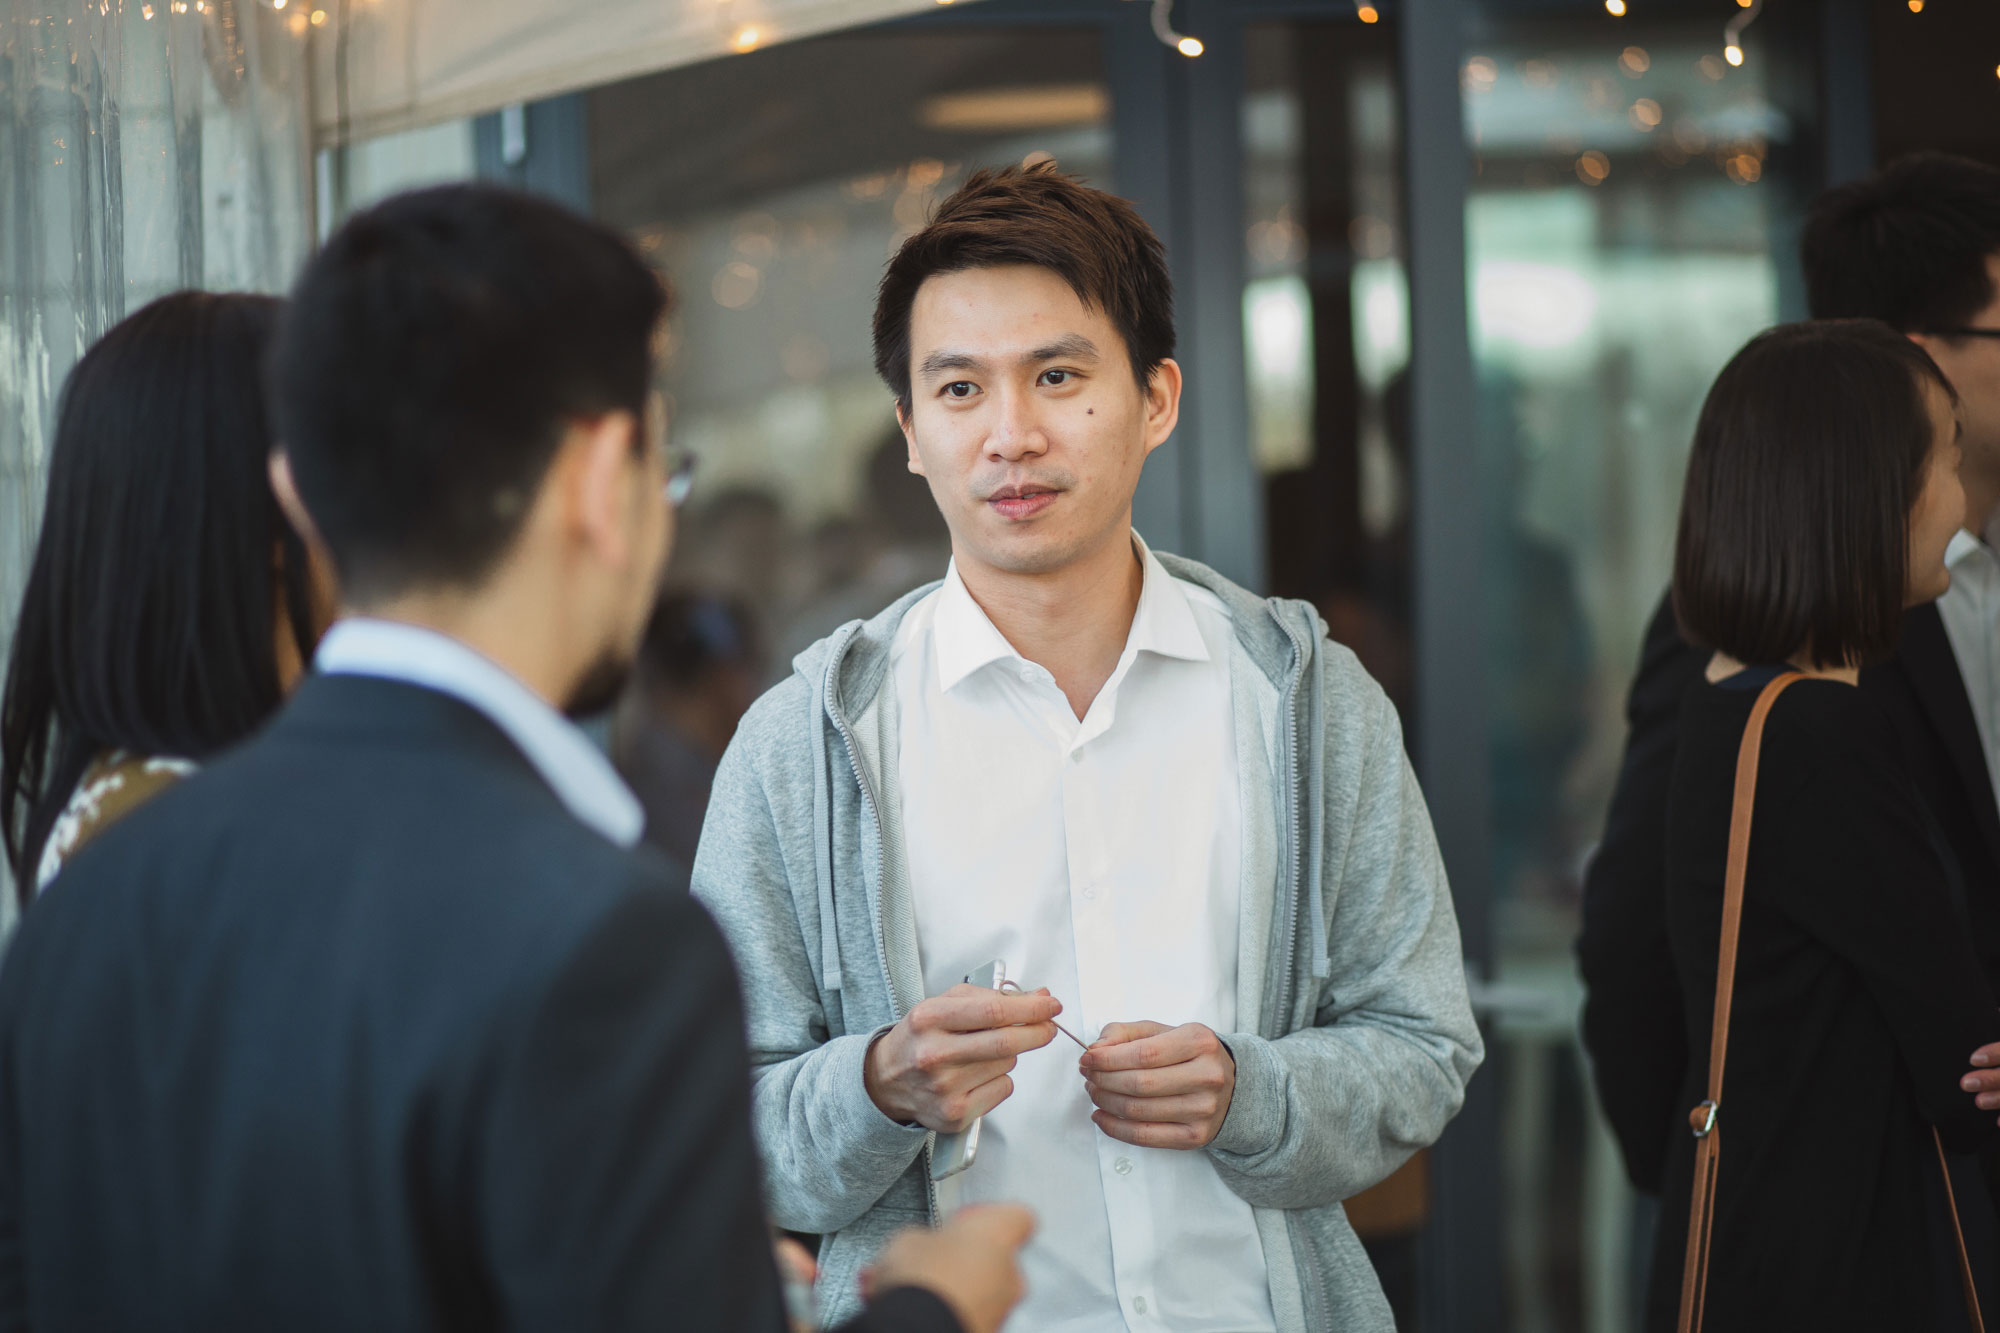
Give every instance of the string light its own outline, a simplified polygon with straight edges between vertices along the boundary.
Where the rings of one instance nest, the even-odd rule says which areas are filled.
[[[1725,25],[1725,42],[1723,56],[1730,66],[1741,67],[1745,58],[1741,40],[1743,32],[1760,14],[1763,0],[1737,0],[1742,10]]]
[[[1908,7],[1910,12],[1915,14],[1923,12],[1925,5],[1925,0],[1908,0]]]
[[[1356,9],[1357,18],[1364,24],[1373,24],[1379,21],[1379,12],[1375,5],[1368,3],[1363,2],[1358,3]]]
[[[742,28],[735,33],[733,40],[734,48],[739,52],[748,52],[754,50],[760,43],[762,34],[756,26],[750,25]]]
[[[325,10],[320,10],[316,9],[310,13],[310,21],[311,25],[316,27],[324,25],[327,21],[327,14]]]
[[[1612,17],[1624,17],[1627,12],[1626,0],[1604,0],[1606,10]]]
[[[1206,48],[1199,39],[1174,31],[1171,22],[1171,12],[1173,0],[1152,0],[1151,25],[1156,36],[1162,43],[1175,49],[1185,56],[1191,58],[1200,56]]]

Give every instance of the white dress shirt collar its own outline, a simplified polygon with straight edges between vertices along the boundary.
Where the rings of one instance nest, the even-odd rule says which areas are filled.
[[[517,747],[574,816],[618,846],[633,847],[643,830],[644,818],[640,804],[596,746],[581,731],[507,670],[459,641],[438,632],[407,624],[364,617],[340,620],[324,637],[314,659],[320,673],[359,675],[395,680],[445,693],[473,707],[500,729]]]
[[[1945,564],[1948,569],[1955,569],[1968,557],[1986,548],[1977,536],[1968,530],[1962,528],[1953,535],[1945,554]]]
[[[1210,652],[1184,592],[1135,531],[1131,539],[1142,566],[1142,591],[1120,664],[1119,673],[1140,650],[1199,663],[1210,661]],[[940,691],[949,692],[979,669],[998,661],[1022,661],[1021,655],[999,631],[962,582],[954,559],[948,568],[935,610],[935,651]]]

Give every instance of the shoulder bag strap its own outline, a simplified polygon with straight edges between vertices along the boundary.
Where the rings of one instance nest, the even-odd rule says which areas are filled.
[[[1745,727],[1736,768],[1722,916],[1706,1099],[1689,1113],[1690,1127],[1698,1141],[1677,1333],[1697,1333],[1701,1328],[1719,1155],[1718,1116],[1721,1098],[1741,913],[1762,736],[1769,713],[1781,692],[1805,676],[1789,671],[1770,681],[1761,691]]]

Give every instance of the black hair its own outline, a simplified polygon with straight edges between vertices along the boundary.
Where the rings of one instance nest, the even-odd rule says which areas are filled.
[[[511,545],[569,423],[618,409],[643,417],[652,375],[654,338],[668,302],[660,281],[619,233],[540,198],[485,185],[453,185],[400,195],[348,219],[307,266],[293,293],[273,362],[274,410],[300,495],[341,577],[347,598],[361,604],[416,588],[477,586]]]
[[[1821,665],[1864,665],[1888,657],[1897,647],[1908,580],[1908,525],[1936,439],[1926,386],[1956,398],[1944,376],[1918,344],[1877,320],[1832,320],[1781,326],[1754,337],[1722,370],[1702,407],[1688,467],[1674,562],[1673,604],[1685,637],[1748,664],[1778,664],[1806,650]]]
[[[281,597],[303,662],[313,652],[314,614],[306,552],[282,516],[268,482],[269,428],[260,374],[282,307],[274,297],[181,292],[155,301],[116,325],[77,361],[62,394],[51,450],[43,519],[13,641],[0,713],[0,833],[21,901],[27,901],[48,833],[93,759],[109,751],[203,759],[251,734],[281,702],[276,636]]]
[[[1965,326],[1995,295],[1989,259],[2000,252],[2000,168],[1943,153],[1927,152],[1903,158],[1873,176],[1827,190],[1812,204],[1801,241],[1810,311],[1816,319],[1862,317],[1880,320],[1905,333],[1939,331]]]
[[[873,328],[874,366],[906,413],[911,403],[910,317],[917,293],[929,277],[978,268],[1025,264],[1046,269],[1060,277],[1085,305],[1104,312],[1124,340],[1135,379],[1143,392],[1157,369],[1175,350],[1172,283],[1162,243],[1130,202],[1090,186],[1045,161],[1032,165],[979,170],[941,204],[927,225],[904,242],[890,261],[879,288]]]

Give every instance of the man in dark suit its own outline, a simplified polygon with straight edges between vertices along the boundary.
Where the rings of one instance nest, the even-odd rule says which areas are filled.
[[[750,1133],[742,1009],[727,947],[676,866],[636,845],[641,820],[635,800],[565,716],[606,705],[631,662],[671,539],[670,464],[647,398],[664,293],[620,237],[546,203],[478,186],[397,198],[348,222],[306,270],[288,310],[272,378],[284,452],[272,465],[280,500],[341,573],[343,617],[322,644],[315,672],[264,735],[104,833],[29,911],[0,975],[0,1329],[780,1330],[786,1322]],[[853,1328],[992,1332],[1020,1294],[1015,1254],[1032,1224],[1022,1209],[970,1211],[939,1232],[902,1236],[872,1273],[877,1302]]]
[[[1802,239],[1808,298],[1815,318],[1867,316],[1886,321],[1926,348],[1959,393],[1967,529],[1952,547],[1953,589],[1944,602],[1907,611],[1897,658],[1863,672],[1862,686],[1880,698],[1894,719],[1967,913],[1976,946],[2000,998],[2000,814],[1993,781],[2000,740],[2000,597],[1990,609],[1976,591],[1989,581],[2000,590],[2000,563],[1986,539],[2000,507],[2000,170],[1936,153],[1901,160],[1872,178],[1828,191],[1815,202]],[[1636,1189],[1658,1194],[1672,1134],[1685,1131],[1687,1107],[1678,1103],[1688,1056],[1682,1002],[1667,942],[1663,894],[1664,828],[1680,701],[1709,658],[1680,639],[1670,603],[1663,603],[1650,625],[1628,704],[1628,746],[1601,843],[1586,873],[1578,954],[1587,991],[1582,1029],[1600,1099]]]

